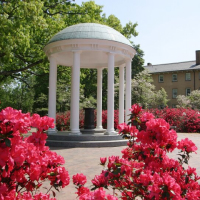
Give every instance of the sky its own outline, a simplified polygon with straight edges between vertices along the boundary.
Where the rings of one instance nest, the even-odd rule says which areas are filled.
[[[112,14],[116,16],[121,22],[123,26],[130,21],[139,25],[135,28],[139,33],[137,37],[132,37],[131,40],[136,44],[140,44],[140,48],[144,51],[145,66],[148,62],[154,64],[152,65],[178,62],[191,61],[196,59],[195,51],[200,49],[200,0],[122,0],[95,0],[96,4],[104,6],[103,11],[107,17]],[[75,0],[75,3],[79,4],[90,0]]]

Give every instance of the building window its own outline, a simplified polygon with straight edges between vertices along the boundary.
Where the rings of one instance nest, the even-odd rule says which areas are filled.
[[[176,108],[176,104],[172,104],[172,108]]]
[[[190,88],[186,88],[186,96],[189,96],[191,92],[191,89]]]
[[[176,98],[177,96],[177,94],[178,90],[176,89],[172,89],[172,98]]]
[[[160,109],[164,109],[164,105],[162,104],[157,107]]]
[[[186,81],[190,81],[191,79],[191,73],[186,73]]]
[[[172,74],[172,80],[173,82],[177,81],[177,74]]]
[[[159,75],[159,82],[164,82],[164,75]]]

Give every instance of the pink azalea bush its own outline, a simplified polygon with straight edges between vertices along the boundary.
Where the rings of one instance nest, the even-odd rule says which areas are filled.
[[[144,113],[147,113],[149,116],[151,112],[155,117],[156,118],[162,118],[172,126],[176,126],[176,131],[179,132],[188,132],[186,133],[195,132],[199,132],[200,134],[200,112],[197,110],[188,109],[182,108],[166,108],[162,109],[157,109],[143,110]],[[71,129],[70,128],[70,111],[68,111],[64,113],[58,113],[56,117],[57,118],[56,125],[57,129],[62,131]],[[107,110],[103,110],[102,113],[102,125],[105,130],[107,127]],[[79,122],[80,128],[84,128],[84,110],[80,110],[80,120]],[[118,110],[114,110],[114,128],[117,129],[118,125],[118,114],[119,114]],[[96,127],[96,109],[95,112],[95,116],[94,121]],[[141,116],[144,117],[146,116]]]
[[[69,183],[69,175],[65,168],[61,166],[65,163],[64,158],[49,150],[49,147],[45,146],[47,136],[44,131],[54,127],[54,119],[47,117],[41,117],[35,113],[32,117],[29,113],[24,114],[20,111],[14,109],[10,107],[7,107],[0,112],[0,200],[49,200],[49,199],[53,200],[56,198],[51,198],[49,193],[51,190],[55,197],[55,193],[50,189],[54,188],[58,191],[60,187],[66,187]],[[38,190],[46,179],[50,181],[50,188],[45,194],[39,193]],[[38,132],[33,132],[31,136],[27,137],[22,136],[30,130],[30,127],[36,127]]]
[[[176,126],[176,130],[179,132],[185,132],[189,133],[192,132],[196,132],[200,133],[200,113],[198,110],[194,110],[189,108],[188,109],[184,108],[166,108],[162,109],[150,109],[149,112],[150,112],[157,118],[162,118],[166,121],[172,126]]]
[[[78,174],[74,176],[74,183],[77,189],[77,194],[80,200],[98,199],[107,200],[121,199],[126,200],[136,199],[137,197],[148,200],[172,200],[186,200],[200,199],[200,186],[198,182],[200,178],[196,173],[196,169],[189,166],[186,169],[182,164],[187,164],[192,152],[196,152],[197,148],[193,142],[187,138],[177,142],[177,133],[173,130],[170,129],[170,124],[163,119],[157,118],[150,112],[144,112],[139,105],[136,104],[132,106],[131,111],[130,122],[127,124],[123,123],[118,126],[119,133],[124,138],[129,138],[128,146],[122,150],[122,157],[116,156],[111,156],[107,158],[100,158],[100,164],[104,166],[104,169],[100,175],[96,175],[92,181],[93,186],[91,190],[83,185],[86,183],[86,177],[82,174]],[[176,149],[180,150],[178,160],[172,159],[168,157],[167,153],[174,151]],[[118,196],[107,195],[105,191],[110,186],[114,191],[118,191]]]
[[[56,116],[56,126],[59,131],[63,131],[71,129],[70,128],[70,111],[68,111],[64,113],[58,113]],[[84,128],[84,110],[80,110],[79,117],[79,128],[82,129]],[[102,113],[102,125],[105,130],[107,127],[107,110],[103,110]],[[114,128],[117,129],[118,123],[118,116],[119,112],[120,111],[116,110],[114,112]],[[94,110],[94,124],[96,128],[96,110]]]

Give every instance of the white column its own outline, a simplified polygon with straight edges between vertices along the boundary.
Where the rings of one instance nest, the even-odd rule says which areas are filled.
[[[128,116],[130,113],[129,109],[131,108],[131,61],[133,60],[129,59],[127,60],[126,61],[126,112],[125,116],[127,117],[125,117],[126,121],[125,119],[126,123],[127,123],[130,116]]]
[[[119,124],[122,123],[124,123],[124,65],[123,65],[119,67]]]
[[[103,68],[98,68],[97,71],[97,122],[96,129],[99,130],[103,129],[102,126],[102,72]]]
[[[51,134],[55,133],[57,132],[56,125],[56,96],[57,80],[57,65],[56,61],[54,57],[50,56],[49,60],[50,62],[49,79],[49,88],[48,105],[48,117],[54,118],[55,127],[51,129],[48,130],[48,133]]]
[[[115,130],[114,129],[114,53],[108,53],[108,86],[107,103],[107,129],[105,135],[109,135],[116,134]]]
[[[79,94],[80,86],[80,51],[74,51],[73,54],[73,62],[71,78],[71,102],[70,119],[70,134],[80,135],[81,133],[79,127],[79,100],[80,92]]]

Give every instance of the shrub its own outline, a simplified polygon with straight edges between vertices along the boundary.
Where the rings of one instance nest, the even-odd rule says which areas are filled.
[[[170,125],[164,119],[156,118],[152,113],[143,111],[138,105],[133,105],[131,111],[132,113],[128,124],[123,123],[118,126],[119,132],[123,137],[129,139],[128,147],[122,150],[122,157],[116,156],[111,156],[108,158],[100,158],[100,164],[104,166],[104,169],[100,175],[96,175],[92,181],[93,186],[91,190],[85,187],[86,177],[82,174],[75,175],[73,180],[77,190],[77,194],[80,200],[93,199],[101,199],[112,200],[118,199],[117,197],[110,195],[106,195],[104,189],[110,187],[114,190],[113,195],[117,189],[119,195],[122,200],[135,199],[140,196],[143,199],[168,200],[175,199],[179,200],[186,199],[191,200],[200,198],[200,186],[198,182],[199,178],[195,168],[188,167],[187,170],[183,164],[188,164],[188,161],[192,152],[196,152],[197,148],[193,142],[187,138],[177,142],[177,134],[174,130],[170,130]],[[178,160],[170,159],[167,155],[168,152],[173,152],[176,148],[180,151]]]
[[[58,113],[56,116],[56,127],[59,131],[63,131],[71,129],[70,128],[70,111],[68,111],[64,113]],[[79,127],[80,129],[84,128],[84,119],[85,115],[84,114],[84,110],[80,110],[79,119]],[[107,127],[107,110],[103,110],[102,113],[102,125],[105,130]],[[117,129],[118,123],[118,116],[119,112],[120,111],[116,110],[114,112],[114,128]],[[96,110],[94,110],[94,124],[96,128]]]
[[[52,189],[54,187],[57,191],[61,187],[66,187],[69,183],[69,175],[65,168],[61,166],[65,163],[64,158],[49,150],[49,147],[45,146],[47,136],[44,131],[54,127],[54,119],[47,117],[40,117],[37,113],[32,116],[28,113],[24,114],[20,111],[14,109],[9,106],[0,112],[0,200],[15,200],[31,199],[38,200],[44,199],[47,200],[56,198],[50,198],[49,192],[52,191],[53,195],[56,196]],[[38,190],[46,179],[50,181],[50,187],[46,194],[38,193]],[[22,136],[30,130],[30,127],[36,127],[38,132],[34,132],[28,137]]]
[[[162,118],[172,126],[176,126],[177,133],[178,132],[189,132],[187,133],[194,132],[200,132],[200,112],[196,110],[181,108],[166,108],[162,109],[152,109],[146,110],[146,111],[151,113],[157,118]],[[58,113],[56,116],[56,125],[58,130],[60,131],[69,130],[70,128],[70,111],[68,111],[64,113]],[[107,127],[107,110],[103,110],[102,113],[102,125],[105,130]],[[118,110],[114,110],[114,127],[116,131],[119,122],[118,121],[118,114],[119,114]],[[84,111],[80,109],[80,120],[79,122],[80,128],[84,128]],[[96,127],[96,109],[94,112],[95,116],[94,121]]]
[[[148,111],[154,114],[156,118],[162,118],[172,126],[176,126],[178,132],[189,132],[187,133],[194,132],[200,132],[200,115],[199,111],[190,109],[180,108],[165,108],[160,110],[158,109],[151,109]]]

